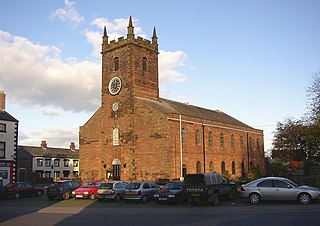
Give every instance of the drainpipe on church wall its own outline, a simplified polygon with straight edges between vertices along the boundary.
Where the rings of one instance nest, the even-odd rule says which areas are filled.
[[[182,154],[182,148],[183,150],[182,145],[182,117],[183,116],[179,115],[179,124],[180,140],[179,138],[180,142],[180,174],[181,172],[180,177],[180,181],[183,177],[183,164],[182,159],[183,161]]]
[[[203,137],[202,135],[203,145],[203,157],[204,165],[203,163],[204,167],[204,173],[206,173],[206,159],[205,154],[206,156],[205,149],[205,135],[204,128],[204,124],[202,124],[202,133]]]

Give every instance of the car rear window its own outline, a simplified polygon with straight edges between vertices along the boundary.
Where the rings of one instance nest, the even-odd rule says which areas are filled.
[[[126,188],[129,189],[139,189],[140,187],[140,183],[131,183],[129,184],[128,184]]]
[[[58,182],[48,185],[48,188],[55,187],[63,187],[64,183],[60,182]]]
[[[113,187],[113,183],[100,183],[102,184],[98,187],[101,188],[108,189],[112,189]]]
[[[202,174],[189,174],[189,175],[187,174],[184,179],[184,184],[205,184],[204,175]]]

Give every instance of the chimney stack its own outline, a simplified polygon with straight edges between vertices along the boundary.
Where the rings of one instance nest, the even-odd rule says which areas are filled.
[[[46,149],[47,148],[47,144],[45,140],[41,141],[41,147],[42,149]]]
[[[0,111],[5,111],[5,107],[6,95],[3,90],[0,90]]]
[[[75,151],[75,146],[74,142],[71,142],[70,146],[70,150]]]

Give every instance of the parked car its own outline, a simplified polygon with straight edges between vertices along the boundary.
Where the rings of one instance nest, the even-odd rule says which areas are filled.
[[[126,200],[138,200],[144,203],[145,203],[154,198],[154,194],[160,189],[159,185],[153,182],[144,181],[142,182],[134,182],[130,183],[126,186],[124,198]]]
[[[93,200],[96,198],[96,194],[98,190],[98,188],[101,183],[102,182],[92,181],[88,181],[86,182],[85,182],[78,188],[73,191],[72,192],[72,196],[76,199],[81,198],[85,198]]]
[[[186,200],[187,196],[183,193],[182,188],[183,183],[178,181],[176,182],[170,182],[165,185],[164,186],[161,190],[157,191],[154,195],[154,197],[157,203],[167,203],[171,202],[176,203],[181,203]]]
[[[252,204],[256,204],[263,200],[296,200],[304,205],[309,204],[313,200],[320,198],[320,190],[319,188],[302,185],[301,186],[286,178],[278,177],[264,177],[240,186],[240,197],[248,198]]]
[[[42,196],[44,192],[45,191],[43,187],[38,187],[34,186],[27,182],[18,182],[16,183],[10,183],[4,186],[4,188],[3,197],[7,198],[12,197],[18,199],[21,197],[36,196]]]
[[[55,198],[62,198],[66,200],[72,197],[72,191],[78,188],[80,185],[79,183],[73,180],[61,180],[63,181],[58,181],[49,185],[47,189],[47,196],[49,200],[53,200]]]
[[[218,173],[205,173],[203,174],[186,174],[184,178],[183,191],[187,196],[189,202],[193,204],[200,202],[208,202],[213,204],[211,205],[218,205],[222,197],[227,197],[230,199],[235,199],[237,195],[237,185],[233,182],[227,179]]]
[[[0,177],[0,199],[4,198],[3,197],[4,191],[3,183],[3,179],[4,178]]]
[[[120,181],[108,181],[110,182],[105,182],[101,183],[98,189],[97,193],[97,197],[98,201],[109,200],[113,200],[117,202],[124,198],[125,188],[128,184],[128,183]]]

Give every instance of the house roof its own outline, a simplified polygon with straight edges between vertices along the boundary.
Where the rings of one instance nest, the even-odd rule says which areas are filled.
[[[18,122],[18,120],[16,119],[8,113],[5,111],[1,111],[0,109],[0,120],[9,121]]]
[[[75,159],[79,158],[79,153],[77,149],[75,150],[59,148],[53,148],[49,147],[45,148],[32,146],[18,146],[18,148],[17,152],[18,158],[28,158],[32,157],[57,158],[71,158]]]
[[[207,109],[192,105],[178,102],[162,98],[159,98],[159,101],[147,99],[139,97],[142,101],[151,107],[162,113],[167,114],[176,114],[206,120],[237,126],[253,129],[253,128],[242,122],[223,112],[218,110],[213,110]]]

